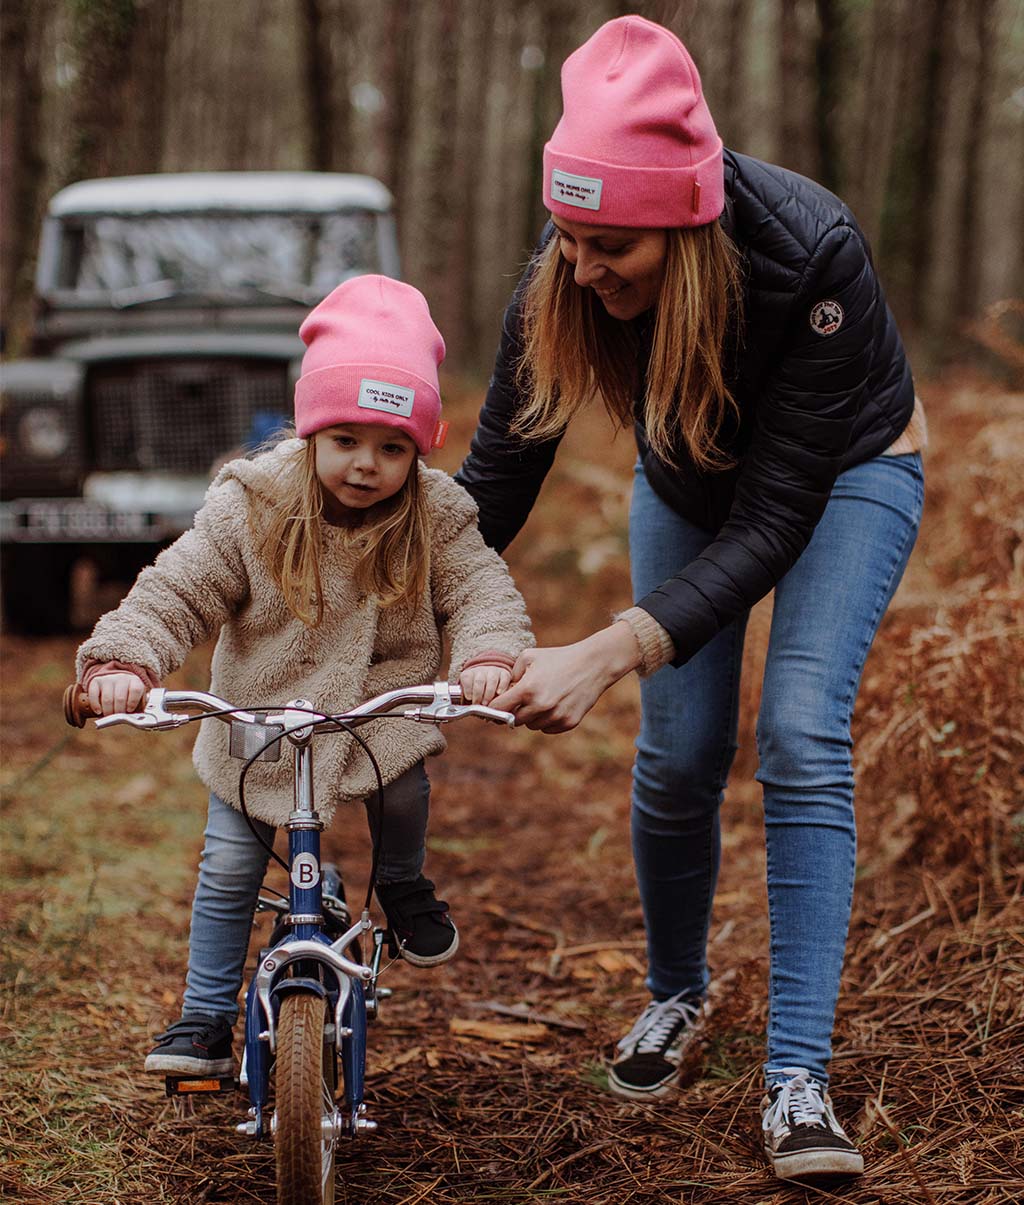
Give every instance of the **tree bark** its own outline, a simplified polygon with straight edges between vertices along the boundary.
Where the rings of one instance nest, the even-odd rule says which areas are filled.
[[[833,192],[839,193],[843,185],[837,127],[837,112],[839,104],[841,51],[843,38],[841,0],[816,0],[820,29],[816,52],[816,92],[814,109],[818,164],[817,179]]]
[[[955,316],[961,320],[976,316],[980,302],[980,264],[981,250],[979,212],[981,196],[981,161],[988,131],[996,0],[973,0],[971,9],[973,32],[971,87],[969,102],[970,113],[967,142],[964,148],[962,186],[960,201],[960,237],[958,257],[958,286],[955,296]]]
[[[40,58],[42,31],[52,16],[51,5],[45,0],[6,0],[0,11],[0,55],[4,68],[0,76],[0,269],[0,317],[3,323],[2,345],[18,344],[23,340],[22,322],[32,284],[31,274],[42,207],[46,164],[42,139],[43,84]]]
[[[116,161],[124,131],[125,99],[137,13],[136,0],[76,0],[72,7],[72,41],[77,75],[71,120],[73,140],[64,174],[65,184],[87,177],[117,174]]]
[[[330,37],[326,28],[322,0],[299,0],[299,13],[302,54],[300,60],[303,69],[301,85],[304,91],[308,142],[308,161],[311,168],[323,171],[332,170],[335,144],[335,109],[332,86],[334,71]]]

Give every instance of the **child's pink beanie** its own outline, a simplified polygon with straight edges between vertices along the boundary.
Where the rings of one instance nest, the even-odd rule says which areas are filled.
[[[544,205],[555,215],[580,223],[634,227],[690,227],[710,223],[720,216],[724,203],[722,144],[705,101],[695,63],[680,40],[666,28],[632,14],[609,21],[565,61],[562,70],[563,115],[544,150]]]
[[[391,426],[409,433],[422,456],[434,445],[441,409],[437,369],[446,355],[444,341],[432,320],[426,300],[417,288],[381,275],[358,275],[337,286],[305,319],[298,333],[307,346],[295,392],[295,417],[298,436],[305,437],[332,425],[347,423],[371,423]]]

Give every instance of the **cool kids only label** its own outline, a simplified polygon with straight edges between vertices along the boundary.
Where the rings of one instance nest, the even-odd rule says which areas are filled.
[[[361,382],[357,403],[359,407],[376,410],[408,417],[412,414],[415,393],[413,389],[386,382],[363,378]]]

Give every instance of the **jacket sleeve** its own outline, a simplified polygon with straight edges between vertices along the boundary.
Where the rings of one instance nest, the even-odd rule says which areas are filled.
[[[88,663],[116,661],[134,663],[162,680],[182,664],[191,649],[215,633],[248,595],[249,579],[242,552],[246,535],[247,505],[243,488],[236,481],[211,487],[192,527],[145,569],[118,608],[102,617],[89,638],[78,649],[75,671],[80,675]]]
[[[495,366],[468,455],[455,475],[455,480],[467,490],[479,508],[479,528],[486,543],[500,552],[508,546],[526,521],[554,459],[560,438],[541,441],[527,441],[510,434],[509,429],[525,400],[515,379],[516,369],[522,354],[521,317],[522,296],[530,273],[526,270],[506,311]],[[542,247],[550,236],[550,222],[540,242]]]
[[[742,461],[730,515],[704,553],[637,603],[669,632],[677,652],[672,664],[681,665],[723,628],[767,594],[794,564],[808,543],[829,499],[863,399],[871,360],[872,330],[880,293],[866,247],[852,227],[838,225],[825,234],[811,255],[797,294],[785,350],[755,405],[752,441]],[[825,300],[839,305],[843,315],[839,326],[829,334],[819,334],[810,322],[815,305]]]
[[[535,643],[524,602],[501,556],[485,544],[477,526],[475,505],[462,488],[448,478],[433,494],[440,504],[435,515],[431,546],[431,589],[436,619],[451,641],[450,676],[455,678],[466,661],[483,653],[497,651],[514,657]]]

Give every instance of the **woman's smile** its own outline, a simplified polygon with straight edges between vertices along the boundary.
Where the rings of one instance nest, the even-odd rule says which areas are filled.
[[[622,320],[632,319],[656,305],[661,289],[667,253],[667,235],[664,229],[639,229],[609,226],[592,226],[558,217],[553,218],[562,256],[572,266],[575,283],[594,292],[612,317]]]

